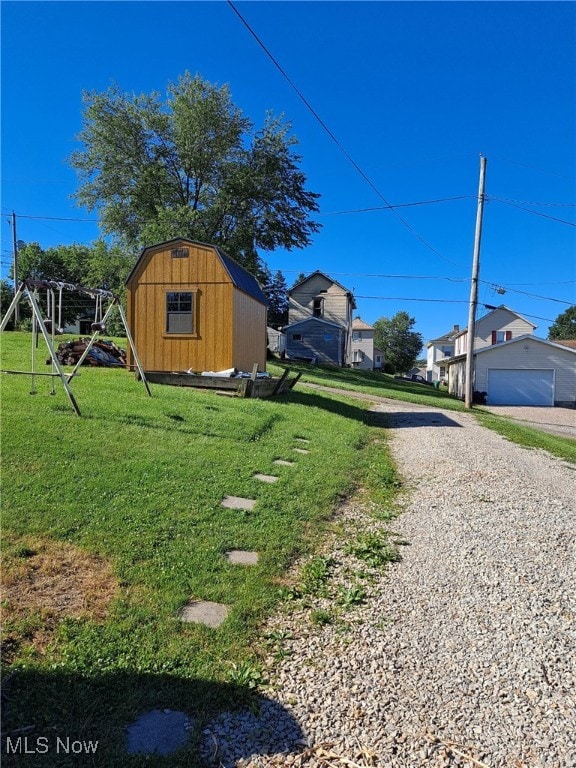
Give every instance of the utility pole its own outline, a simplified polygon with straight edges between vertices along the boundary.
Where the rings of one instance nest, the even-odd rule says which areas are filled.
[[[467,347],[465,373],[465,408],[472,409],[473,393],[473,350],[475,330],[475,322],[478,290],[479,268],[484,198],[486,168],[487,158],[480,156],[480,174],[475,234],[473,260],[467,338]]]
[[[19,287],[18,276],[18,245],[16,227],[16,215],[13,210],[12,215],[13,248],[13,268],[14,294],[16,295]],[[17,330],[19,322],[19,307],[17,302],[14,312],[14,325]]]

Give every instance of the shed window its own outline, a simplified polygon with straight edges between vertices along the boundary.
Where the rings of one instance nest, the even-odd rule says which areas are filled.
[[[189,249],[185,247],[181,248],[172,249],[171,252],[171,257],[174,258],[187,258],[189,255]]]
[[[193,332],[193,292],[168,292],[166,295],[166,332],[170,334],[188,334]]]
[[[300,333],[292,333],[292,341],[298,341],[298,342],[302,341],[302,334]]]

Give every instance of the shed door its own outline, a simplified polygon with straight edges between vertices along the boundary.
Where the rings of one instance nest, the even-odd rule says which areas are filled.
[[[492,405],[511,405],[554,406],[554,370],[538,369],[522,370],[488,369],[488,385],[487,404]]]

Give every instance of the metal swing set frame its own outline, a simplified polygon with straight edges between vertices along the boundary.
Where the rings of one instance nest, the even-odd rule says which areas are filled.
[[[27,299],[32,310],[33,324],[32,342],[34,347],[38,328],[40,330],[49,351],[52,365],[52,373],[41,373],[21,371],[1,371],[6,373],[25,374],[34,376],[41,375],[59,377],[68,398],[76,415],[81,416],[80,410],[70,387],[70,383],[92,348],[98,336],[105,328],[106,322],[115,309],[119,314],[140,376],[149,397],[151,392],[135,347],[122,306],[117,296],[111,292],[101,289],[88,288],[84,286],[52,280],[23,280],[20,285],[0,325],[0,332],[4,331],[22,297]],[[101,309],[103,300],[110,300],[110,304],[100,320],[96,317],[92,327],[93,333],[82,355],[77,362],[71,373],[64,372],[55,352],[56,318],[56,305],[54,291],[59,291],[59,324],[61,320],[61,312],[62,290],[84,293],[96,299],[97,308],[96,315]],[[37,298],[37,292],[40,287],[48,290],[48,311],[52,314],[51,318],[44,319]]]

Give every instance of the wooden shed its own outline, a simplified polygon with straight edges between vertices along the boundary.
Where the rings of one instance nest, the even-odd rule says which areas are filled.
[[[185,239],[175,239],[144,248],[127,280],[127,320],[144,370],[165,372],[180,371],[219,371],[232,368],[250,372],[255,362],[263,372],[266,365],[266,332],[267,310],[265,297],[256,279],[217,247]],[[129,354],[128,365],[135,364]]]

